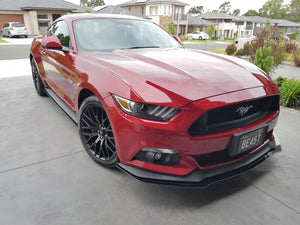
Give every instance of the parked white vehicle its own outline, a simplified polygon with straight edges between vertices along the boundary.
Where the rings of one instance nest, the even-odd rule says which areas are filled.
[[[186,37],[188,40],[196,39],[203,40],[207,40],[209,39],[209,35],[204,32],[198,31],[194,31],[194,32],[187,34]]]
[[[8,36],[8,37],[19,36],[24,36],[26,39],[28,36],[28,32],[26,28],[22,23],[18,22],[8,22],[1,28],[1,32],[3,36],[3,37]]]

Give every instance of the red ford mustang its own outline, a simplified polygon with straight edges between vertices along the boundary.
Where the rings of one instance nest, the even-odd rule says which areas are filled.
[[[63,16],[54,22],[48,29],[44,37],[36,37],[32,44],[30,55],[34,85],[38,94],[42,96],[48,95],[57,103],[78,126],[81,140],[86,151],[97,163],[106,167],[117,167],[140,180],[154,183],[183,186],[203,186],[234,175],[252,168],[264,161],[271,154],[281,150],[280,144],[273,131],[278,119],[280,94],[278,88],[264,72],[252,64],[239,59],[196,50],[184,49],[177,40],[151,21],[126,16],[85,14]]]

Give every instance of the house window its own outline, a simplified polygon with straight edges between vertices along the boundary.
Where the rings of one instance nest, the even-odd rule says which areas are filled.
[[[167,15],[167,6],[164,6],[164,15]]]
[[[144,15],[144,7],[141,7],[141,14]]]
[[[168,15],[171,16],[172,15],[171,10],[171,6],[168,6]]]
[[[48,19],[48,15],[46,14],[39,14],[41,15],[37,15],[37,19]]]
[[[150,9],[150,15],[158,15],[158,6],[151,6]]]
[[[60,15],[62,14],[52,14],[52,20],[54,21],[62,16]]]
[[[253,27],[251,22],[247,22],[246,25],[246,30],[252,30]]]
[[[48,27],[48,25],[49,27],[48,22],[38,22],[38,26],[41,27]]]

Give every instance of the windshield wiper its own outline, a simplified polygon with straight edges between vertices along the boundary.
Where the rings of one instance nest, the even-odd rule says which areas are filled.
[[[161,48],[158,46],[131,46],[133,47],[125,48],[120,48],[123,49],[136,49],[149,48]]]

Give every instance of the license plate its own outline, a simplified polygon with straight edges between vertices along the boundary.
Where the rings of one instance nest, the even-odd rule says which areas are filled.
[[[263,126],[263,127],[250,131],[243,132],[239,133],[233,135],[233,138],[231,147],[229,151],[230,156],[235,156],[242,153],[255,148],[263,144],[266,138],[267,129],[267,125]]]

